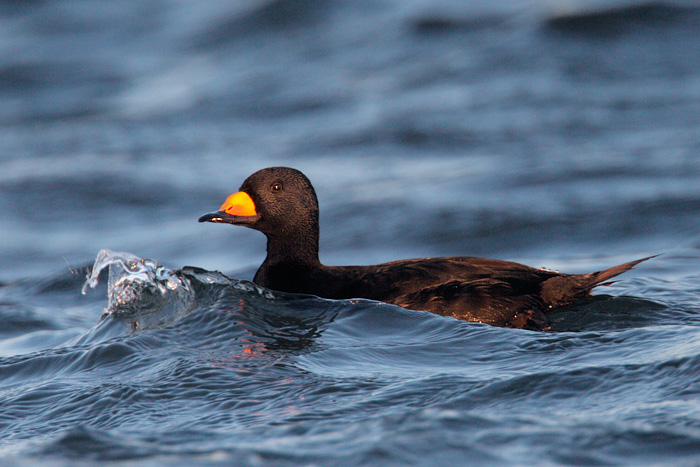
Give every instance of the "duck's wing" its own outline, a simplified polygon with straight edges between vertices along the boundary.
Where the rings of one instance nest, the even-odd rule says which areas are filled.
[[[534,329],[547,329],[550,325],[545,313],[546,306],[537,293],[521,289],[519,285],[491,278],[469,281],[455,280],[427,287],[399,296],[392,302],[405,308],[427,311],[446,316],[451,316],[459,319],[499,326]]]

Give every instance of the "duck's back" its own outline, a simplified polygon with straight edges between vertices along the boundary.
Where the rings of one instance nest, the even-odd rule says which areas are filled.
[[[541,297],[542,284],[547,280],[561,275],[550,271],[537,269],[513,262],[467,257],[446,257],[405,260],[371,266],[325,267],[328,277],[327,283],[335,285],[326,290],[330,298],[367,298],[395,304],[405,308],[427,311],[456,318],[502,326],[529,327],[542,328],[547,321],[544,311],[548,306]]]
[[[446,257],[403,260],[371,266],[319,266],[307,270],[285,271],[283,275],[287,281],[293,278],[294,285],[276,283],[260,284],[288,292],[309,293],[326,298],[339,299],[364,298],[395,304],[405,308],[432,312],[441,315],[500,326],[539,329],[547,329],[549,321],[546,315],[552,308],[569,304],[581,297],[589,294],[592,288],[629,269],[647,258],[623,264],[606,270],[585,274],[563,274],[543,269],[538,269],[517,263],[490,259],[466,257]]]

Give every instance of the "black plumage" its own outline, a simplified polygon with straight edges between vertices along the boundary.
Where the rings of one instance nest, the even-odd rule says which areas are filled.
[[[547,313],[553,308],[569,304],[590,293],[591,289],[630,269],[647,258],[626,263],[599,272],[572,275],[534,268],[513,262],[470,257],[451,257],[410,259],[369,266],[326,266],[319,261],[319,213],[316,193],[307,177],[297,170],[284,167],[272,167],[258,171],[246,179],[237,194],[231,196],[218,212],[204,215],[198,220],[242,225],[260,231],[267,236],[267,257],[253,278],[256,284],[278,291],[309,294],[332,299],[366,298],[395,304],[408,309],[422,310],[456,318],[499,326],[536,329],[548,329]]]

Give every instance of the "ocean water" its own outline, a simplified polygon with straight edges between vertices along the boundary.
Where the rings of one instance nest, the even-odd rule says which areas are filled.
[[[496,465],[698,465],[700,454],[700,4],[689,1],[385,1],[333,2],[284,0],[195,3],[164,0],[111,2],[68,0],[0,3],[0,448],[1,465]],[[198,216],[216,209],[253,171],[272,165],[294,166],[308,175],[317,190],[321,211],[321,259],[327,264],[370,264],[404,258],[447,255],[487,256],[576,274],[658,254],[587,299],[552,314],[553,332],[493,328],[365,300],[334,301],[264,290],[249,282],[266,251],[262,234],[230,226],[197,223]]]

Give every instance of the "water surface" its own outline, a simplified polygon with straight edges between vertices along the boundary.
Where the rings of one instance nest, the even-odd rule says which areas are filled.
[[[700,238],[700,10],[695,2],[602,1],[598,2],[354,2],[248,1],[206,6],[165,0],[111,2],[4,2],[0,7],[0,368],[0,455],[3,465],[74,465],[108,461],[125,465],[446,465],[578,465],[583,464],[694,465],[700,462],[698,301]],[[488,256],[568,272],[588,272],[661,252],[591,298],[553,314],[554,333],[500,329],[366,301],[332,301],[261,290],[248,282],[264,257],[264,237],[248,229],[196,223],[199,216],[214,209],[254,171],[269,165],[293,165],[309,175],[321,202],[321,257],[326,264],[368,264],[410,257],[449,255]],[[80,293],[96,254],[103,249],[120,252],[111,283],[105,268],[96,289]]]

